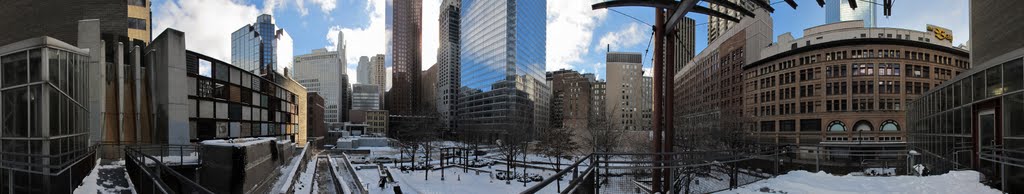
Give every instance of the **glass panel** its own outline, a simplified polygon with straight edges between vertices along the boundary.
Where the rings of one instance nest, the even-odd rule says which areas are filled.
[[[1024,78],[1024,63],[1022,63],[1022,59],[1019,58],[1017,59],[1003,64],[1004,74],[1006,75],[1004,76],[1005,80],[1004,80],[1006,92],[1010,92],[1020,90],[1022,87],[1022,82]]]
[[[41,128],[42,120],[42,98],[41,85],[35,85],[29,87],[29,94],[28,99],[29,105],[30,123],[27,129],[29,132],[31,137],[42,137],[42,133],[43,129]]]
[[[199,104],[200,104],[199,109],[199,117],[202,118],[214,118],[214,103],[210,101],[200,101]]]
[[[963,105],[966,105],[974,102],[972,96],[972,78],[970,77],[965,77],[965,78],[961,80],[961,84],[960,84],[962,93],[961,94]]]
[[[1024,119],[1020,119],[1024,117],[1024,93],[1016,93],[1014,94],[1005,96],[1003,99],[1004,100],[1003,105],[1004,115],[1002,120],[1004,121],[1004,129],[1008,136],[1024,136]]]
[[[58,50],[54,49],[48,49],[48,74],[49,72],[48,78],[50,82],[55,83],[58,78],[59,80],[59,76],[58,70],[60,61],[63,54],[64,54],[63,51]]]
[[[985,91],[986,87],[985,82],[985,72],[980,72],[973,75],[973,96],[975,101],[980,101],[980,100],[985,98]]]
[[[1004,89],[1002,87],[1002,77],[1001,66],[998,66],[990,68],[986,71],[986,97],[991,97],[1001,95],[1004,93]]]
[[[199,75],[207,77],[212,77],[212,63],[209,61],[203,59],[199,59]]]
[[[43,65],[42,62],[42,54],[41,49],[30,49],[29,54],[30,82],[40,81],[43,79],[41,78],[42,72],[41,70]]]
[[[27,83],[28,81],[27,53],[21,52],[17,52],[0,58],[0,62],[2,62],[3,82],[3,87],[7,87]]]
[[[53,122],[50,122],[50,136],[57,136],[62,134],[60,122],[55,122],[63,120],[60,113],[62,112],[60,108],[61,103],[55,103],[60,99],[60,95],[57,90],[56,90],[51,87],[47,87],[49,92],[49,105],[50,109],[49,116],[48,120]]]

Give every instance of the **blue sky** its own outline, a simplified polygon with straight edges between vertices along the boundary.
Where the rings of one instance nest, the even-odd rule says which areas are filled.
[[[384,53],[384,0],[153,0],[154,34],[158,34],[168,27],[183,31],[186,35],[187,48],[230,62],[230,33],[244,25],[255,21],[255,17],[262,13],[270,13],[275,16],[276,24],[287,31],[293,39],[293,53],[297,55],[309,53],[313,49],[322,48],[335,49],[337,32],[344,32],[348,50],[347,55],[350,72],[354,71],[358,57]],[[611,51],[644,52],[648,49],[651,34],[650,27],[627,16],[632,16],[647,23],[653,23],[653,8],[614,8],[624,14],[603,10],[591,10],[589,5],[602,0],[548,0],[547,70],[566,68],[597,74],[603,78],[606,44],[611,44]],[[955,35],[954,46],[966,41],[968,26],[967,0],[902,0],[895,3],[892,17],[878,16],[878,27],[897,27],[923,31],[926,23],[950,28]],[[795,11],[784,3],[776,4],[773,15],[775,36],[789,31],[796,37],[801,37],[803,29],[824,24],[824,9],[817,6],[816,1],[802,0]],[[438,11],[441,0],[423,0],[423,69],[428,69],[436,60]],[[689,14],[696,22],[696,46],[698,54],[706,45],[706,27],[707,15]],[[651,54],[646,54],[644,67],[649,69]],[[350,79],[355,80],[354,73],[350,73]]]

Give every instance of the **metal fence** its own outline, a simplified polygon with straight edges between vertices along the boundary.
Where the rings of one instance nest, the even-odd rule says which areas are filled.
[[[162,163],[163,159],[151,156],[138,149],[128,146],[124,147],[125,168],[128,175],[134,185],[137,192],[144,193],[161,193],[165,194],[174,193],[200,193],[211,194],[214,193],[204,188],[197,183],[180,174]]]

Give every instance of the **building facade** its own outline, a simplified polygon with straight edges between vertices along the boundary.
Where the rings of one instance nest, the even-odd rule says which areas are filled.
[[[606,62],[607,97],[605,106],[608,115],[612,118],[611,123],[615,124],[618,129],[625,130],[642,130],[650,128],[641,116],[644,108],[650,106],[642,104],[650,101],[644,99],[644,85],[642,63],[643,56],[639,53],[615,52],[608,52]]]
[[[565,69],[551,72],[547,72],[547,78],[552,88],[551,112],[550,123],[552,128],[561,128],[577,130],[582,130],[587,129],[591,117],[592,82],[578,72],[571,70],[563,70]]]
[[[460,82],[460,70],[461,66],[460,55],[460,46],[461,0],[444,0],[441,5],[439,20],[439,33],[440,47],[438,51],[438,60],[437,65],[439,65],[436,92],[437,96],[436,107],[442,121],[447,129],[457,129],[456,123],[457,112],[455,108],[458,102]]]
[[[371,78],[372,80],[371,73],[371,65],[369,57],[365,56],[361,56],[359,59],[357,66],[356,72],[356,76],[357,80],[356,83],[363,84],[371,84]]]
[[[385,62],[387,66],[392,68],[392,87],[386,101],[387,109],[393,114],[416,114],[421,102],[421,87],[419,83],[421,75],[422,25],[422,1],[387,0],[386,13],[387,43],[387,52]]]
[[[421,73],[419,84],[420,84],[420,98],[419,107],[417,111],[421,114],[428,114],[430,115],[437,114],[437,101],[438,75],[438,71],[439,65],[435,64],[426,70]]]
[[[275,71],[281,74],[286,74],[285,69],[293,69],[292,64],[292,40],[289,34],[282,29],[277,29],[272,16],[268,14],[263,14],[258,16],[256,22],[252,24],[246,24],[231,34],[231,60],[233,64],[247,71],[252,72],[259,73],[263,70]]]
[[[307,107],[306,111],[307,117],[307,130],[306,137],[323,137],[327,136],[327,131],[324,119],[324,113],[326,109],[324,99],[320,95],[315,92],[307,92]]]
[[[1016,11],[1024,2],[1012,1],[981,1],[971,0],[970,5],[970,37],[972,46],[970,51],[972,68],[927,92],[911,103],[907,110],[909,149],[918,154],[912,158],[914,165],[921,165],[930,170],[932,174],[941,174],[953,170],[974,170],[982,173],[985,178],[982,182],[1005,193],[1024,193],[1023,158],[1020,151],[1024,142],[1024,90],[1024,39],[1018,33],[1024,30],[1022,25],[1007,25],[1024,19],[1024,15]],[[934,33],[937,40],[942,33]]]
[[[380,100],[382,94],[379,86],[370,84],[354,84],[352,92],[352,110],[380,110],[381,104]]]
[[[674,48],[674,55],[675,59],[673,64],[676,71],[667,75],[674,75],[682,70],[684,65],[685,65],[691,60],[692,60],[695,54],[695,39],[696,25],[694,20],[685,16],[676,27],[674,32],[675,40],[673,44]]]
[[[0,98],[3,102],[0,114],[4,119],[0,123],[3,127],[3,134],[0,138],[2,153],[0,168],[0,188],[6,193],[62,193],[71,192],[77,184],[81,184],[85,174],[72,174],[71,172],[87,171],[95,163],[94,155],[90,148],[90,130],[88,121],[89,81],[92,76],[86,69],[91,65],[95,65],[89,56],[90,50],[76,47],[51,37],[41,36],[0,46],[0,73],[3,77]]]
[[[351,106],[346,106],[349,90],[348,86],[347,69],[341,52],[345,52],[345,45],[338,45],[338,51],[328,51],[325,49],[315,49],[310,53],[294,57],[294,61],[295,67],[294,71],[295,79],[301,84],[306,87],[308,91],[317,93],[325,99],[325,122],[332,124],[337,124],[347,120],[347,113]]]
[[[369,135],[382,137],[386,136],[388,132],[389,120],[389,114],[387,110],[351,110],[352,119],[352,123],[357,124],[362,124],[366,126],[364,133]]]
[[[371,57],[371,64],[370,73],[371,79],[369,84],[373,84],[378,85],[381,89],[382,93],[388,90],[387,85],[387,78],[386,67],[384,66],[385,58],[383,54],[379,54]],[[383,98],[382,101],[383,104]]]
[[[531,134],[537,129],[548,126],[548,102],[550,98],[550,89],[545,82],[546,4],[546,0],[488,1],[472,1],[462,1],[460,56],[461,63],[460,94],[457,110],[459,128],[473,131],[502,133],[511,132]]]
[[[778,42],[764,49],[761,54],[765,58],[744,67],[744,112],[753,118],[747,122],[748,129],[759,142],[801,145],[800,157],[808,162],[818,159],[815,153],[820,153],[830,162],[858,161],[862,166],[881,167],[905,161],[903,157],[906,144],[906,105],[935,86],[965,71],[970,67],[967,52],[954,47],[947,41],[924,41],[917,37],[931,37],[935,33],[893,28],[864,28],[861,20],[828,24],[807,29],[803,38],[794,39],[788,34],[781,35]]]
[[[876,0],[858,0],[857,5],[857,9],[852,9],[850,6],[849,1],[845,0],[827,0],[825,5],[826,23],[834,23],[844,21],[862,20],[864,23],[863,27],[870,28],[876,27],[876,19],[877,15],[876,8]]]
[[[0,37],[0,45],[5,45],[19,41],[40,36],[47,36],[70,43],[77,43],[79,38],[77,28],[79,20],[96,19],[101,21],[100,31],[106,37],[124,37],[123,42],[134,40],[142,41],[144,44],[150,42],[152,23],[150,16],[151,0],[85,0],[72,2],[52,1],[17,1],[5,2],[5,6],[0,7],[0,26],[4,26],[10,29],[19,29],[5,31],[4,37]],[[115,42],[111,38],[108,42]]]

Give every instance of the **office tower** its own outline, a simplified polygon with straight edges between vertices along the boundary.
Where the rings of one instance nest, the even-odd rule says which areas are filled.
[[[263,14],[257,17],[257,21],[252,24],[246,24],[231,34],[231,58],[232,64],[250,72],[260,73],[263,70],[277,71],[279,73],[286,74],[285,69],[292,69],[291,56],[292,51],[291,38],[283,29],[278,29],[273,22],[273,17],[267,14]]]
[[[419,112],[424,115],[433,115],[437,113],[437,94],[438,72],[438,65],[435,64],[426,70],[421,73],[419,84],[420,84],[420,92],[421,90],[419,101],[418,103],[420,107],[418,109]]]
[[[459,119],[458,128],[482,132],[513,133],[525,133],[533,136],[533,130],[547,127],[550,89],[545,82],[546,0],[519,0],[517,1],[462,1],[460,48],[461,71],[460,76],[461,87],[457,113]]]
[[[437,65],[439,65],[436,91],[437,97],[436,105],[443,124],[449,129],[456,129],[455,117],[457,116],[455,108],[458,101],[460,82],[460,28],[461,0],[444,0],[441,5],[439,20],[439,33],[440,47],[438,51]]]
[[[864,26],[869,28],[876,27],[876,16],[877,18],[875,0],[858,0],[856,9],[851,8],[848,0],[827,0],[825,8],[826,19],[826,23],[834,23],[844,21],[861,20],[864,22]]]
[[[647,128],[646,123],[642,122],[641,112],[643,107],[644,100],[643,87],[642,54],[630,52],[608,52],[607,57],[606,77],[607,83],[607,98],[605,107],[612,120],[613,127],[623,130],[642,130]]]
[[[389,90],[390,94],[386,104],[390,113],[400,115],[417,114],[420,100],[420,88],[419,83],[421,71],[421,50],[422,45],[421,36],[422,26],[421,22],[422,6],[422,1],[406,0],[386,0],[386,19],[387,37],[387,51],[385,63],[392,68],[392,88]]]
[[[382,92],[382,93],[388,90],[387,86],[385,60],[385,55],[379,54],[372,57],[370,61],[370,79],[371,77],[370,84],[378,85]]]
[[[708,17],[708,43],[710,43],[726,33],[728,29],[737,24],[737,22],[733,22],[722,18],[714,17]],[[712,3],[711,3],[709,8],[731,16],[741,20],[746,17],[738,11],[728,8],[728,7]],[[753,11],[759,9],[760,9],[757,5],[750,1],[744,0],[726,0],[733,3],[739,5],[747,10]],[[768,2],[768,0],[757,0],[762,1]]]
[[[79,20],[96,19],[101,20],[100,29],[102,36],[109,44],[113,43],[115,38],[122,42],[129,42],[133,40],[141,41],[145,44],[150,41],[152,23],[150,17],[150,10],[151,2],[147,0],[84,0],[71,2],[59,1],[5,1],[3,6],[0,6],[0,26],[5,26],[4,36],[0,36],[0,45],[4,45],[30,38],[41,36],[47,36],[70,43],[75,43],[79,40],[77,30]]]
[[[674,50],[674,68],[676,72],[672,72],[666,75],[669,77],[682,70],[685,65],[695,56],[695,21],[685,16],[676,27],[674,35],[675,37],[675,42],[673,42]]]
[[[371,74],[372,70],[371,64],[368,56],[362,56],[359,58],[358,65],[356,70],[357,78],[357,83],[362,84],[372,84],[371,80],[372,80]]]
[[[584,130],[588,128],[590,118],[592,91],[592,82],[583,75],[575,71],[565,69],[552,72],[547,72],[547,79],[552,89],[550,113],[551,117],[549,122],[553,128],[562,128],[576,130]]]
[[[343,54],[347,49],[344,40],[343,34],[339,32],[339,41],[337,47],[337,51],[329,51],[323,48],[313,50],[312,53],[301,55],[294,57],[294,78],[311,92],[316,92],[324,98],[326,110],[324,121],[330,124],[337,124],[343,122],[347,119],[346,95],[348,91],[348,87],[347,69],[345,63]]]
[[[647,76],[642,76],[643,84],[641,88],[642,95],[641,112],[642,123],[644,123],[643,130],[651,130],[653,125],[653,77]]]
[[[379,110],[381,105],[380,101],[382,93],[378,85],[368,84],[352,84],[352,110]]]

